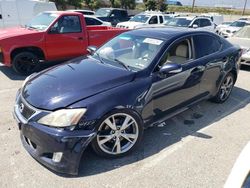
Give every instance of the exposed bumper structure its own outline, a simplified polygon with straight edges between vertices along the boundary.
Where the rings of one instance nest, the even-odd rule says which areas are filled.
[[[37,123],[33,121],[26,121],[25,117],[23,117],[19,110],[19,106],[15,105],[13,115],[17,122],[20,130],[20,134],[22,143],[25,148],[30,154],[33,157],[42,164],[50,169],[60,173],[65,173],[73,175],[77,175],[80,161],[83,152],[94,137],[96,133],[94,131],[86,130],[76,130],[72,131],[54,128],[45,126]]]

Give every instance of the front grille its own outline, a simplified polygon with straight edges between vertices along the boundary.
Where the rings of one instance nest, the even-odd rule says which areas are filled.
[[[21,97],[20,97],[17,104],[18,105],[18,109],[23,116],[24,118],[29,119],[35,112],[35,110],[31,109],[26,103],[26,101],[25,103]]]

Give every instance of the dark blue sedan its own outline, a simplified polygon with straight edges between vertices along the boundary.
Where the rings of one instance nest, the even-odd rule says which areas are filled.
[[[136,148],[142,139],[144,128],[163,122],[168,118],[187,109],[192,105],[202,100],[209,99],[218,103],[224,103],[229,97],[237,78],[241,50],[215,34],[209,32],[168,28],[148,28],[123,33],[110,41],[97,50],[93,46],[88,48],[92,55],[75,59],[65,64],[53,67],[39,73],[32,75],[26,79],[22,87],[17,94],[16,103],[14,109],[14,114],[20,129],[22,142],[27,151],[37,160],[49,168],[59,172],[71,174],[77,174],[80,160],[85,148],[90,144],[97,154],[107,157],[120,157],[130,152]]]

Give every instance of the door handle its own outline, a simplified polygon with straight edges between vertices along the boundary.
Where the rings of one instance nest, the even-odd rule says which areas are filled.
[[[197,67],[193,69],[191,73],[192,73],[192,74],[201,72],[205,70],[205,66],[197,66]]]
[[[83,37],[79,37],[78,40],[83,40]]]

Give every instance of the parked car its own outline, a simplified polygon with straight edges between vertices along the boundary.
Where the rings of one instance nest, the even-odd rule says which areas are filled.
[[[88,15],[86,15],[84,16],[85,20],[87,26],[95,26],[100,25],[107,26],[111,26],[111,23],[109,22],[105,22],[99,19],[94,16]]]
[[[232,35],[243,27],[247,25],[250,25],[250,22],[245,20],[238,20],[234,22],[228,26],[223,28],[220,30],[219,35],[220,35],[226,38],[229,37],[234,36]]]
[[[125,31],[124,29],[114,28],[103,26],[87,27],[83,15],[79,13],[64,11],[59,12],[55,11],[56,12],[45,12],[38,15],[28,24],[24,27],[15,28],[3,30],[0,31],[0,42],[1,46],[0,57],[0,62],[13,68],[17,73],[24,74],[29,74],[38,70],[42,62],[69,59],[86,54],[87,54],[87,46],[92,45],[99,46],[115,36]]]
[[[144,128],[164,122],[168,118],[185,110],[199,101],[209,99],[219,103],[225,102],[229,97],[238,75],[240,54],[240,49],[234,46],[224,39],[213,33],[209,32],[176,28],[148,28],[129,31],[116,37],[105,44],[97,50],[93,46],[88,48],[92,55],[75,59],[70,62],[50,68],[37,74],[33,74],[25,80],[22,87],[17,94],[14,110],[14,116],[18,123],[21,133],[21,139],[25,148],[35,159],[49,168],[59,172],[77,174],[80,160],[86,147],[90,144],[98,155],[108,157],[118,157],[126,155],[137,147],[142,138]]]
[[[213,23],[218,26],[219,25],[223,23],[224,22],[224,18],[223,15],[221,15],[217,13],[204,13],[206,14],[201,14],[201,16],[202,16],[210,18]]]
[[[110,22],[112,26],[116,26],[118,24],[116,23],[127,21],[131,18],[130,17],[128,14],[128,11],[124,9],[116,8],[100,8],[95,12],[95,16],[100,19],[106,22]]]
[[[66,10],[68,11],[82,13],[84,15],[93,15],[96,13],[94,11],[88,10],[74,9],[70,9],[72,10]]]
[[[140,13],[136,15],[128,21],[124,22],[118,23],[116,27],[120,28],[124,28],[131,29],[141,28],[144,26],[157,26],[163,24],[165,21],[165,16],[162,12],[150,11],[147,11]],[[171,16],[169,13],[167,16]]]
[[[218,34],[219,34],[221,29],[224,28],[228,27],[231,23],[232,25],[232,22],[224,22],[216,26],[215,32]]]
[[[40,13],[46,11],[56,11],[57,9],[54,2],[48,2],[36,0],[13,0],[9,1],[0,1],[0,28],[5,28],[14,27],[22,25],[24,25],[28,22],[35,16]]]
[[[205,17],[201,16],[179,16],[171,19],[164,24],[167,26],[175,27],[192,28],[201,30],[214,32],[216,27],[214,23],[212,22],[210,18]]]
[[[250,26],[245,26],[237,32],[231,37],[228,38],[228,42],[229,41],[233,44],[241,47],[242,50],[241,63],[242,64],[250,66]]]

